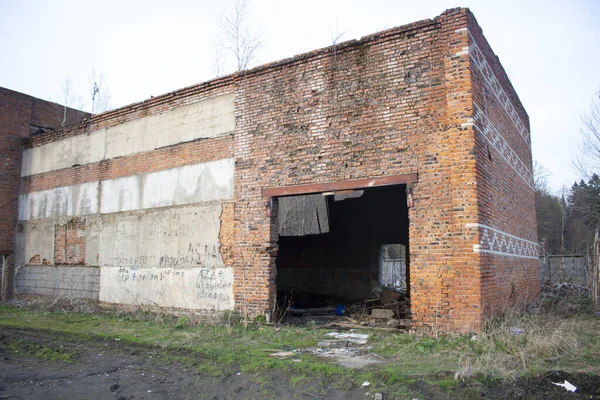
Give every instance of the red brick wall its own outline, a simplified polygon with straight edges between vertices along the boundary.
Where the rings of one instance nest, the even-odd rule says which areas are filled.
[[[3,211],[0,215],[0,254],[12,254],[14,243],[14,231],[16,223],[16,214],[20,172],[21,167],[22,141],[29,136],[32,102],[30,97],[0,87],[0,207]]]
[[[81,265],[85,264],[86,254],[86,223],[85,218],[73,218],[63,225],[55,224],[54,235],[54,264],[73,265]]]
[[[491,245],[483,237],[481,258],[483,306],[487,314],[493,314],[508,305],[519,303],[538,295],[540,289],[539,264],[537,257],[537,231],[534,197],[530,129],[528,116],[502,66],[490,47],[474,17],[469,13],[470,47],[474,110],[474,123],[477,141],[479,222],[489,237],[493,236],[497,244]]]
[[[24,140],[29,137],[31,131],[35,132],[38,127],[53,128],[59,127],[62,121],[62,113],[64,109],[61,105],[38,99],[24,94],[0,87],[0,211],[0,254],[12,255],[14,249],[14,233],[17,216],[17,202],[20,185],[21,160]],[[69,108],[67,122],[71,123],[89,115]],[[9,258],[10,266],[6,277],[12,277],[12,256]],[[5,279],[3,286],[9,290],[11,283]]]
[[[464,224],[477,218],[475,180],[474,131],[462,126],[471,117],[469,63],[468,54],[458,55],[468,44],[468,34],[454,32],[466,24],[466,10],[453,10],[432,21],[420,22],[315,53],[310,58],[290,60],[284,64],[246,76],[236,91],[237,130],[235,138],[236,160],[236,270],[234,290],[238,304],[246,304],[254,313],[271,308],[276,270],[275,262],[277,234],[266,212],[268,204],[260,192],[263,188],[413,173],[419,173],[418,183],[413,190],[413,206],[410,211],[411,300],[415,326],[436,326],[442,329],[476,329],[481,319],[478,258],[472,248],[473,236],[463,231]]]

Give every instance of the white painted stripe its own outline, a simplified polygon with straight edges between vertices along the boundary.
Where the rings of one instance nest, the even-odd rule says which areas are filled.
[[[481,110],[481,108],[473,100],[473,104],[475,112],[475,121],[481,119],[484,125],[481,130],[484,137],[491,146],[497,150],[500,155],[506,162],[525,182],[529,187],[533,188],[533,174],[520,158],[500,132],[490,120],[485,115]],[[493,130],[490,135],[489,129]],[[516,164],[520,167],[518,169]]]
[[[467,223],[464,227],[471,228],[484,228],[501,234],[512,238],[515,239],[529,243],[533,245],[538,246],[538,243],[530,241],[514,235],[508,233],[481,223]]]
[[[234,171],[235,167],[233,158],[219,160],[149,173],[102,181],[97,181],[24,194],[19,197],[19,220],[31,220],[97,214],[99,209],[101,214],[199,203],[220,200],[234,199]]]
[[[68,138],[23,151],[21,169],[21,176],[27,176],[71,167],[75,165],[81,165],[98,162],[104,159],[105,149],[105,129]]]
[[[484,249],[477,249],[474,247],[473,251],[476,253],[486,253],[504,256],[518,258],[534,259],[539,260],[539,256],[534,256],[520,255],[516,254]]]
[[[19,220],[30,220],[54,218],[95,214],[98,209],[98,181],[74,185],[54,188],[52,189],[19,195],[19,209],[18,216]]]
[[[21,176],[28,176],[97,162],[117,157],[127,156],[199,139],[220,136],[235,130],[235,115],[234,94],[227,94],[180,107],[158,114],[139,118],[114,126],[79,135],[25,150],[23,156]]]

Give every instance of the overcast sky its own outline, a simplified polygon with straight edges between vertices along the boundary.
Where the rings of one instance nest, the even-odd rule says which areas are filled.
[[[448,8],[468,6],[475,15],[494,51],[498,55],[530,117],[532,131],[533,157],[553,172],[550,180],[553,188],[558,189],[564,184],[570,185],[578,176],[572,165],[580,140],[581,115],[588,110],[595,92],[600,89],[600,0],[547,1],[513,0],[494,1],[360,0],[305,0],[298,2],[271,0],[252,0],[249,21],[260,30],[264,44],[256,65],[292,56],[296,54],[331,45],[331,36],[343,33],[342,40],[354,39],[377,31],[436,16]],[[45,99],[62,102],[61,86],[67,77],[72,80],[74,89],[86,109],[92,108],[89,81],[92,70],[103,74],[112,98],[112,106],[118,107],[213,78],[211,41],[217,31],[215,22],[221,8],[230,7],[234,0],[160,1],[105,0],[101,1],[0,0],[0,86]]]

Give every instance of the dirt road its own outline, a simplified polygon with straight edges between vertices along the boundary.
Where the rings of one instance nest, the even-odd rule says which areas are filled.
[[[120,399],[261,399],[314,398],[323,395],[332,399],[365,399],[365,390],[341,391],[332,387],[325,387],[321,393],[313,393],[302,387],[294,387],[289,384],[289,377],[284,373],[264,375],[234,374],[230,376],[212,377],[198,373],[192,364],[178,362],[179,358],[186,356],[185,351],[177,352],[114,340],[82,339],[46,332],[0,328],[0,399]]]
[[[384,399],[402,398],[437,399],[472,398],[503,399],[600,399],[600,378],[596,375],[549,372],[536,377],[522,378],[512,382],[493,380],[473,380],[455,385],[448,391],[428,382],[427,377],[412,379],[403,395],[383,393],[382,397],[368,389],[355,387],[345,390],[343,384],[321,380],[317,377],[294,384],[290,371],[280,370],[250,374],[235,372],[213,376],[199,371],[206,360],[193,358],[188,349],[168,349],[122,341],[112,338],[84,337],[49,331],[33,330],[0,327],[0,399],[91,399],[95,400],[108,399],[128,400],[133,399]],[[577,393],[567,392],[564,388],[551,384],[566,380],[578,386]]]

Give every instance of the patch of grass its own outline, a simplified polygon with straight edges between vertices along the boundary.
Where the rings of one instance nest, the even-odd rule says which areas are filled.
[[[310,378],[305,374],[301,373],[303,374],[298,374],[290,376],[289,380],[291,386],[302,386],[306,385],[312,381],[312,378]]]
[[[237,312],[224,313],[217,324],[205,324],[192,315],[176,316],[145,311],[131,313],[117,312],[92,315],[78,312],[44,311],[0,306],[0,326],[49,330],[71,334],[84,338],[100,337],[109,340],[115,339],[172,350],[167,360],[191,365],[201,373],[218,377],[227,376],[239,372],[257,374],[270,371],[288,374],[291,386],[330,384],[343,389],[359,387],[363,381],[370,381],[373,388],[401,398],[425,384],[449,395],[466,389],[458,386],[466,379],[475,384],[486,385],[494,379],[511,379],[515,377],[541,374],[549,370],[600,373],[600,319],[590,314],[590,301],[578,298],[566,306],[557,298],[542,300],[537,307],[525,313],[521,310],[513,310],[489,322],[481,333],[475,336],[451,334],[430,337],[411,334],[367,331],[372,351],[385,359],[387,363],[373,366],[365,370],[351,370],[336,364],[333,360],[299,352],[293,357],[285,359],[270,357],[270,353],[315,347],[329,330],[288,326],[276,327],[262,324],[260,320],[252,320],[246,329],[242,326],[243,316]],[[42,352],[39,357],[54,357]]]
[[[60,349],[54,349],[20,339],[11,342],[6,345],[7,350],[15,352],[46,361],[70,363],[73,361],[72,354]]]

